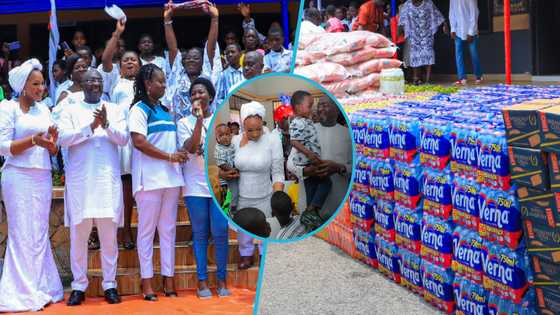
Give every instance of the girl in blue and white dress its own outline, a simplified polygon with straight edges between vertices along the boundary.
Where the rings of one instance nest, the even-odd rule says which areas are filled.
[[[49,214],[51,209],[52,185],[50,156],[57,153],[56,143],[58,136],[58,132],[51,119],[48,107],[40,102],[45,88],[41,63],[36,59],[30,59],[9,72],[9,82],[12,88],[19,96],[18,100],[4,101],[0,107],[0,154],[7,159],[2,170],[1,183],[6,208],[8,227],[8,239],[0,287],[0,312],[38,311],[48,304],[63,300],[63,289],[51,249],[49,235]]]

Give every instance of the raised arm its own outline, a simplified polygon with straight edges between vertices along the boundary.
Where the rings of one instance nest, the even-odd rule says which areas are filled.
[[[172,23],[173,10],[172,1],[170,1],[166,4],[163,15],[164,23],[165,37],[169,51],[169,61],[171,68],[173,65],[176,57],[178,53],[178,47],[177,42]]]
[[[118,47],[118,42],[120,38],[125,29],[125,25],[122,20],[117,21],[115,30],[112,35],[112,36],[108,42],[106,47],[102,55],[102,63],[103,71],[108,73],[112,72],[113,68],[113,57]]]
[[[241,3],[239,4],[238,5],[238,9],[244,18],[242,23],[242,27],[244,31],[247,29],[255,29],[257,32],[257,36],[258,36],[261,43],[265,43],[266,37],[257,30],[254,19],[251,16],[250,5],[248,4]]]
[[[213,67],[213,60],[215,55],[217,42],[218,38],[219,20],[219,10],[213,3],[209,3],[203,7],[203,10],[208,13],[211,17],[210,29],[209,29],[207,45],[207,52],[209,61]]]

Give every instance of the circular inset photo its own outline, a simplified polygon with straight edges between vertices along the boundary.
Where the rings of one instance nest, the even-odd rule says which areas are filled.
[[[206,145],[207,179],[212,189],[214,198],[230,221],[237,228],[258,238],[265,238],[272,241],[292,241],[301,239],[317,231],[334,217],[348,193],[353,173],[353,145],[348,120],[335,99],[318,84],[300,76],[284,74],[269,74],[247,81],[228,97],[214,116],[208,128]]]

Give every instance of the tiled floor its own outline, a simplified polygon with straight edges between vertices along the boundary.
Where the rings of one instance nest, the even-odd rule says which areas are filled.
[[[233,288],[231,297],[223,298],[214,297],[207,300],[201,300],[196,297],[195,291],[178,291],[179,298],[167,298],[159,294],[159,301],[155,302],[144,301],[140,296],[131,296],[123,297],[123,303],[116,305],[110,305],[105,302],[103,298],[87,298],[85,304],[75,307],[69,307],[63,302],[51,305],[47,307],[40,313],[14,313],[18,315],[27,314],[51,314],[64,315],[68,314],[93,315],[111,315],[115,314],[132,315],[149,315],[162,314],[169,315],[182,314],[205,315],[219,315],[226,314],[239,315],[252,314],[253,310],[255,295],[255,291],[244,289],[237,289]]]

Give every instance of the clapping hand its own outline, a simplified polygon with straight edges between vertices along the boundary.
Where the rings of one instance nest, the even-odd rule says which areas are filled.
[[[43,132],[38,133],[33,136],[33,140],[35,144],[49,151],[49,153],[54,154],[57,152],[57,148],[56,143],[58,139],[58,131],[56,127],[51,125],[48,129],[47,133]]]
[[[48,136],[49,140],[56,144],[58,140],[58,128],[54,125],[53,125],[48,128]]]
[[[94,113],[94,120],[93,124],[95,124],[95,128],[92,127],[92,130],[100,126],[106,126],[107,124],[107,114],[105,104],[103,104],[101,109],[96,109]]]

